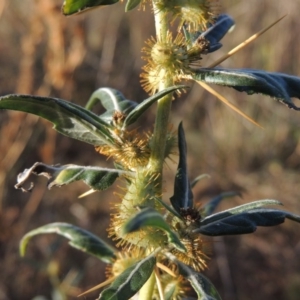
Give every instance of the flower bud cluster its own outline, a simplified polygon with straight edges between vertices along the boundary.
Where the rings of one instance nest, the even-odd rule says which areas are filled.
[[[183,24],[186,24],[189,30],[189,31],[206,30],[207,28],[207,24],[213,23],[214,19],[218,14],[220,9],[220,5],[218,0],[157,0],[156,3],[157,10],[167,14],[170,13],[172,16],[172,20],[179,19],[179,28],[181,28]]]

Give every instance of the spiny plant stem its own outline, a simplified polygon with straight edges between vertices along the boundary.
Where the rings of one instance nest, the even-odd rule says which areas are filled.
[[[171,109],[172,98],[172,94],[169,94],[164,97],[158,101],[156,117],[152,142],[152,150],[148,166],[150,173],[155,174],[161,174],[157,178],[159,192],[161,192],[162,186],[162,174],[163,166],[165,155],[165,148],[167,136],[168,125],[169,117]],[[156,37],[158,41],[165,41],[167,37],[168,29],[168,25],[166,16],[156,6],[156,0],[152,0],[153,5],[155,21]],[[156,280],[155,279],[155,273],[153,272],[149,279],[140,291],[140,300],[151,300],[153,295],[154,288]],[[160,82],[159,90],[162,90],[170,86],[171,86],[172,82],[170,78],[164,78],[166,79]]]
[[[163,165],[164,161],[165,147],[167,135],[169,116],[171,108],[172,98],[172,94],[169,94],[164,97],[158,101],[156,117],[153,136],[152,145],[152,152],[150,158],[148,168],[154,173],[162,174]],[[168,23],[165,14],[160,11],[156,6],[156,2],[157,1],[153,0],[153,7],[154,11],[155,25],[157,40],[161,41],[165,41],[167,37],[168,29]],[[165,78],[161,82],[159,88],[160,91],[172,85],[171,78]],[[161,181],[161,177],[157,180]]]
[[[166,40],[168,29],[168,24],[167,19],[165,13],[162,13],[158,7],[156,5],[157,0],[153,0],[152,3],[153,3],[153,7],[155,23],[155,27],[157,39],[158,40],[162,41]]]
[[[152,143],[152,151],[149,162],[149,166],[153,173],[161,173],[162,171],[164,159],[165,151],[165,147],[168,127],[168,123],[171,106],[172,99],[172,95],[169,95],[159,100],[157,108],[155,125]]]

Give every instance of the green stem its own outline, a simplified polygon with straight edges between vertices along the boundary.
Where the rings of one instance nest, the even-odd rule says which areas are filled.
[[[152,151],[149,162],[149,166],[150,170],[154,173],[162,174],[163,165],[165,156],[165,148],[167,136],[169,117],[171,108],[172,98],[172,94],[169,94],[164,97],[158,101],[153,137],[152,142]],[[153,5],[155,21],[155,25],[157,40],[161,41],[165,41],[167,37],[168,29],[168,21],[165,14],[160,11],[156,6],[156,2],[157,1],[153,0]],[[171,78],[165,78],[165,80],[161,81],[159,88],[160,91],[172,85],[172,81]],[[159,180],[161,184],[161,175]]]
[[[153,173],[162,173],[163,165],[165,157],[165,147],[168,129],[169,117],[171,106],[172,99],[172,95],[168,95],[163,98],[159,100],[156,114],[156,118],[153,137],[152,142],[152,151],[149,162],[149,165]]]
[[[141,289],[139,293],[139,299],[142,300],[152,300],[153,293],[154,289],[154,286],[156,281],[155,276],[155,272],[153,271],[150,277]]]
[[[168,29],[168,22],[165,13],[162,13],[158,7],[156,5],[156,1],[158,0],[153,0],[153,6],[155,22],[155,28],[156,32],[157,40],[163,41],[166,40]]]
[[[156,187],[158,194],[161,194],[162,186],[162,175],[163,167],[165,156],[165,150],[168,128],[169,117],[171,109],[172,98],[172,94],[169,94],[159,100],[158,102],[152,142],[152,150],[148,166],[149,174],[159,174],[157,181],[158,185]],[[152,0],[153,4],[155,20],[156,36],[158,41],[165,41],[167,37],[168,29],[168,22],[165,14],[160,11],[156,6],[156,0]],[[152,298],[155,285],[156,281],[154,271],[151,276],[145,284],[140,291],[140,300],[151,300]],[[160,91],[172,85],[172,81],[171,78],[165,78],[165,80],[162,80],[159,87],[159,91]]]

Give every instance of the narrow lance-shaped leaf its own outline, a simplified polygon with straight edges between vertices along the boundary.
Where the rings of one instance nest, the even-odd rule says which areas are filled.
[[[231,87],[241,92],[245,92],[250,95],[257,93],[267,95],[285,104],[290,108],[297,110],[300,110],[292,101],[291,98],[294,97],[300,99],[300,78],[295,76],[288,75],[280,73],[272,73],[259,70],[245,69],[236,69],[238,70],[231,69],[209,68],[202,68],[195,70],[192,76],[193,79],[210,83]]]
[[[64,15],[69,15],[81,12],[88,9],[99,6],[110,5],[119,2],[119,0],[65,0],[62,7],[62,11]]]
[[[227,34],[227,32],[231,30],[235,23],[233,19],[228,15],[224,14],[220,14],[222,15],[219,15],[214,24],[204,32],[200,35],[209,41],[209,48],[208,52],[210,53],[215,51],[221,48],[222,44],[218,42]]]
[[[221,300],[221,298],[213,284],[203,275],[200,273],[193,270],[193,269],[177,260],[176,263],[178,267],[179,273],[189,281],[197,294],[199,300]]]
[[[276,200],[270,199],[265,199],[263,200],[259,200],[248,203],[231,208],[208,216],[201,220],[200,224],[202,225],[202,226],[221,219],[234,215],[246,212],[247,211],[269,205],[282,205],[282,203]]]
[[[207,224],[208,225],[201,226],[194,231],[202,234],[212,236],[230,235],[251,233],[256,230],[257,226],[273,226],[278,225],[284,222],[286,218],[290,219],[299,223],[300,223],[300,216],[284,211],[272,209],[259,208],[251,210],[241,213],[232,215],[215,221]]]
[[[175,263],[177,264],[179,273],[186,279],[189,281],[197,294],[199,300],[221,300],[221,298],[218,293],[216,289],[213,285],[205,276],[198,272],[197,272],[190,267],[186,265],[178,260],[176,258],[173,254],[169,253],[165,253],[166,256]]]
[[[222,14],[217,17],[215,21],[206,31],[202,32],[202,31],[194,33],[188,32],[187,28],[183,27],[184,32],[185,36],[190,43],[190,47],[197,46],[198,41],[200,41],[204,39],[204,38],[209,41],[209,45],[206,53],[210,53],[215,51],[221,48],[222,46],[223,45],[219,42],[234,25],[235,23],[233,19],[228,15],[224,14]]]
[[[45,164],[41,163],[36,163],[30,168],[25,170],[18,175],[17,183],[15,187],[24,191],[29,191],[34,187],[33,183],[31,183],[30,187],[26,189],[27,188],[22,187],[29,178],[31,174],[44,176],[48,178],[48,188],[50,189],[54,186],[61,186],[72,183],[76,181],[82,180],[94,190],[104,190],[111,186],[119,175],[127,172],[125,172],[120,170],[96,167],[84,166],[73,165],[55,166],[49,166]]]
[[[114,116],[118,113],[125,118],[128,113],[134,109],[139,103],[129,100],[127,100],[121,92],[115,89],[109,88],[100,88],[94,92],[91,96],[87,104],[86,105],[86,109],[91,110],[99,101],[106,110],[106,112],[100,115],[100,118],[106,122],[111,124],[114,120]],[[122,118],[119,122],[123,122]]]
[[[133,9],[140,4],[141,0],[127,0],[126,7],[125,6],[125,11],[127,12]]]
[[[157,197],[154,199],[158,202],[169,212],[180,219],[183,217],[175,210],[169,205],[163,201],[163,200],[158,197]]]
[[[0,97],[0,109],[8,109],[30,113],[41,117],[53,123],[53,128],[59,132],[67,136],[93,145],[114,144],[114,140],[109,130],[110,125],[101,120],[97,115],[87,110],[82,107],[64,100],[54,98],[25,95],[13,95],[15,94],[2,97]]]
[[[181,209],[193,208],[193,196],[187,172],[187,164],[186,157],[187,153],[185,137],[183,127],[181,122],[178,129],[178,136],[179,158],[179,162],[175,178],[174,187],[174,195],[170,199],[172,205],[176,211],[180,214]]]
[[[139,230],[144,227],[149,226],[157,228],[163,230],[167,234],[169,242],[174,246],[180,251],[185,252],[186,250],[184,246],[180,241],[178,237],[175,232],[173,232],[168,224],[164,219],[162,215],[152,208],[145,208],[140,211],[124,225],[123,229],[123,234],[125,234]]]
[[[127,116],[125,120],[123,125],[123,129],[137,121],[140,116],[154,103],[166,95],[176,90],[180,89],[187,88],[187,86],[181,85],[179,86],[173,86],[165,89],[146,99],[136,106]]]
[[[205,216],[207,216],[212,214],[223,199],[229,198],[235,196],[240,196],[242,195],[238,192],[225,192],[215,197],[206,204],[203,208],[203,214],[200,215]]]
[[[202,174],[198,176],[194,179],[193,180],[191,183],[191,188],[194,188],[198,182],[205,178],[210,178],[210,175],[206,174]]]
[[[55,233],[68,239],[71,246],[84,252],[92,255],[107,263],[111,263],[115,257],[115,250],[99,238],[93,234],[83,229],[73,225],[65,223],[51,223],[33,230],[26,234],[22,239],[20,243],[20,255],[24,257],[28,243],[31,238],[37,235],[44,234],[48,234]]]
[[[141,288],[146,282],[152,274],[156,261],[155,255],[150,255],[127,269],[120,275],[116,278],[114,282],[106,289],[102,291],[98,299],[101,300],[127,300],[134,296]]]

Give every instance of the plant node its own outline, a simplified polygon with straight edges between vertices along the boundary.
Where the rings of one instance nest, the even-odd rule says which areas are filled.
[[[145,255],[144,251],[143,251],[138,248],[134,248],[130,251],[122,252],[118,252],[116,256],[117,256],[113,263],[106,266],[106,277],[108,278],[113,277],[117,277],[118,276],[125,271],[125,270],[133,265],[143,258],[145,257]]]
[[[197,56],[188,49],[184,36],[180,33],[173,39],[171,32],[168,33],[165,41],[156,41],[153,37],[146,42],[147,46],[142,51],[147,55],[143,57],[148,63],[143,69],[145,72],[141,74],[141,82],[143,87],[148,93],[153,94],[158,90],[161,84],[171,80],[171,84],[176,85],[174,84],[182,80],[184,74],[189,74],[191,70],[190,65],[196,60],[201,60],[200,51],[198,51]]]
[[[146,169],[139,169],[135,177],[128,177],[127,179],[129,183],[127,189],[125,189],[126,195],[118,195],[121,199],[121,203],[116,204],[114,208],[115,213],[111,215],[111,219],[110,226],[108,230],[109,235],[113,240],[118,241],[117,246],[129,249],[133,246],[154,250],[155,248],[167,245],[167,236],[163,231],[149,226],[141,228],[137,231],[129,233],[123,234],[123,227],[130,219],[136,215],[141,207],[151,207],[161,212],[162,207],[160,203],[154,199],[162,196],[158,194],[157,174],[150,175]]]
[[[138,167],[142,167],[147,165],[150,155],[150,148],[149,143],[150,135],[148,134],[141,135],[135,130],[134,130],[129,132],[130,131],[123,132],[121,137],[120,142],[116,142],[114,146],[106,145],[102,145],[95,148],[97,152],[115,160],[115,162],[130,170],[134,170]]]
[[[209,258],[205,253],[209,252],[208,243],[201,238],[199,234],[188,233],[188,232],[183,230],[178,232],[180,240],[187,250],[186,253],[180,251],[176,249],[172,249],[172,253],[175,255],[178,260],[189,266],[193,268],[197,271],[201,271],[207,268],[207,264],[206,262]]]

